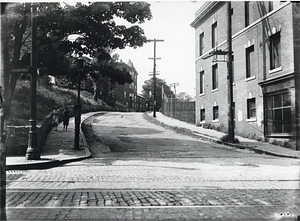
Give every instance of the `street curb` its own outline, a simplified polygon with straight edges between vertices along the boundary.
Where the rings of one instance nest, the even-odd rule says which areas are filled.
[[[199,132],[193,131],[189,129],[184,128],[184,129],[189,131],[189,133],[198,138],[204,141],[213,142],[218,144],[222,144],[228,146],[239,149],[247,149],[253,151],[258,154],[262,154],[274,156],[279,157],[291,158],[296,159],[300,159],[299,157],[286,155],[274,153],[269,151],[259,149],[254,146],[248,146],[240,144],[235,144],[221,141],[221,140]],[[176,127],[168,125],[162,122],[161,122],[153,117],[148,115],[149,114],[145,113],[144,116],[148,116],[145,119],[152,123],[156,124],[167,129],[172,129],[176,128]],[[180,133],[178,130],[174,130],[175,132]],[[188,135],[188,134],[183,133],[183,134]],[[152,118],[151,119],[151,120],[148,119]]]
[[[6,165],[6,170],[23,170],[42,169],[47,169],[59,166],[67,163],[74,162],[90,158],[91,157],[91,153],[89,149],[89,147],[85,147],[85,156],[76,157],[68,158],[70,159],[57,160],[53,160],[42,162],[37,162],[24,164],[20,164]]]
[[[53,160],[41,162],[37,162],[22,164],[20,164],[6,165],[6,170],[23,170],[42,169],[47,169],[59,166],[67,163],[79,161],[87,159],[91,157],[92,157],[92,155],[89,147],[83,133],[81,129],[81,124],[88,118],[93,115],[98,113],[99,112],[94,112],[93,114],[86,116],[82,119],[80,126],[80,132],[84,145],[85,152],[85,156],[73,157],[68,159],[58,160]]]
[[[299,157],[286,155],[274,153],[269,151],[262,150],[257,148],[254,147],[256,146],[248,146],[240,144],[234,144],[226,142],[224,142],[220,141],[220,144],[222,144],[233,147],[240,149],[248,149],[254,151],[254,152],[259,154],[263,154],[279,157],[283,157],[296,159],[300,159]]]
[[[216,143],[221,144],[239,149],[247,149],[253,151],[258,154],[264,154],[279,157],[284,157],[288,158],[299,159],[299,157],[293,156],[291,156],[280,154],[275,153],[259,149],[254,146],[248,146],[240,144],[235,144],[227,142],[224,142],[219,139],[214,138],[207,135],[202,134],[198,132],[192,131],[193,134],[203,140],[212,142]]]

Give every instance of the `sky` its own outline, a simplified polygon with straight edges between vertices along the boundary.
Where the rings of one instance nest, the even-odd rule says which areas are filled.
[[[166,84],[179,83],[179,86],[176,86],[176,93],[185,92],[191,96],[195,96],[196,79],[195,70],[195,30],[190,25],[195,17],[195,13],[201,6],[205,2],[201,1],[164,1],[158,2],[150,1],[153,19],[144,23],[139,25],[144,31],[147,39],[160,39],[165,41],[163,42],[156,42],[156,57],[161,59],[156,61],[156,73],[158,78],[165,80]],[[114,51],[120,55],[120,60],[127,63],[129,59],[131,60],[138,73],[137,92],[141,93],[144,81],[150,79],[153,71],[153,60],[148,59],[154,57],[154,45],[153,41],[148,43],[145,43],[143,47],[135,49],[128,47],[122,50],[118,50]]]

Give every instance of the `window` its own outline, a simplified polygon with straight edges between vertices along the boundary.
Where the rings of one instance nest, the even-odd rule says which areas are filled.
[[[231,76],[232,78],[232,82],[234,82],[234,55],[232,55],[232,72]]]
[[[252,76],[254,76],[254,45],[251,46],[247,48],[246,49],[246,78],[248,78]]]
[[[235,102],[233,102],[232,106],[233,104],[232,108],[233,120],[234,121],[233,125],[233,129],[235,129]]]
[[[217,64],[216,64],[212,66],[212,88],[213,90],[218,88],[218,68]]]
[[[271,1],[269,1],[267,2],[268,6],[268,12],[271,12],[273,9],[273,2]]]
[[[267,124],[266,126],[267,134],[276,134],[281,133],[292,134],[292,114],[291,99],[291,95],[288,91],[284,93],[277,94],[271,95],[266,97],[266,118]]]
[[[200,94],[203,94],[204,92],[204,71],[201,71],[200,74]]]
[[[129,89],[134,89],[134,82],[133,82],[129,84]]]
[[[124,91],[124,98],[126,98],[126,91]]]
[[[233,8],[231,8],[231,22],[232,24],[233,15]],[[231,35],[233,31],[233,28],[231,24],[230,28],[231,26]]]
[[[250,14],[250,10],[249,6],[250,2],[248,1],[246,1],[245,4],[245,27],[247,27],[250,23],[250,15],[249,12]]]
[[[212,48],[216,47],[217,45],[217,22],[215,22],[212,26],[212,36],[211,34],[212,38]]]
[[[134,99],[134,93],[129,93],[129,97],[130,99]]]
[[[281,60],[280,56],[281,52],[280,41],[280,32],[277,32],[277,33],[271,36],[270,35],[269,41],[270,39],[270,70],[277,68],[281,66]]]
[[[203,43],[204,37],[204,33],[201,33],[199,36],[199,56],[203,55],[204,51],[204,41]]]
[[[200,109],[200,120],[201,122],[205,121],[205,109],[203,108],[204,109]]]
[[[218,120],[219,118],[219,107],[218,106],[214,106],[213,109],[213,120]]]
[[[255,98],[250,98],[252,99],[247,99],[247,119],[251,119],[256,118],[256,111]]]

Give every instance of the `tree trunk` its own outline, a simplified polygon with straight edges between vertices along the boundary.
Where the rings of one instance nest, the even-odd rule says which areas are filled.
[[[96,102],[99,98],[99,92],[97,80],[90,76],[89,77],[90,81],[91,80],[93,87],[93,98]]]
[[[98,101],[99,96],[100,92],[99,94],[98,84],[95,79],[92,80],[93,86],[93,99],[96,101]]]
[[[7,80],[5,77],[8,72],[9,68],[9,63],[8,40],[8,35],[4,32],[2,27],[5,22],[4,14],[6,5],[1,2],[1,50],[0,55],[1,59],[0,60],[1,64],[0,75],[0,84],[1,88],[0,91],[1,95],[0,120],[0,174],[1,178],[0,180],[1,184],[0,203],[0,220],[6,220],[6,155],[5,142],[4,125],[6,116],[7,108],[7,101],[6,97],[7,91]]]

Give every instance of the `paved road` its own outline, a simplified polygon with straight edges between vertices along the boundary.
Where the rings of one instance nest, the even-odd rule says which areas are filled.
[[[177,220],[204,220],[208,219],[225,220],[275,220],[280,219],[293,221],[300,210],[299,193],[299,160],[260,155],[246,151],[239,151],[215,144],[206,143],[187,136],[181,135],[152,124],[145,121],[140,113],[108,113],[92,118],[90,122],[101,143],[95,141],[91,147],[94,158],[83,161],[71,163],[61,167],[44,170],[20,171],[8,171],[7,176],[8,181],[7,194],[8,218],[12,220],[31,220],[80,219],[113,220],[117,219],[156,220],[164,219]],[[108,145],[112,151],[108,150]]]

